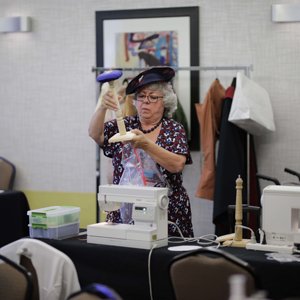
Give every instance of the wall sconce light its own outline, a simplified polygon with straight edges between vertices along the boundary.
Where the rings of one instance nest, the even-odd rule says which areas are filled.
[[[31,31],[31,18],[29,17],[22,17],[18,16],[16,17],[4,17],[0,18],[0,31],[1,33],[16,32],[26,32]]]
[[[272,21],[275,22],[299,22],[300,20],[300,4],[275,4],[273,5],[272,6]]]

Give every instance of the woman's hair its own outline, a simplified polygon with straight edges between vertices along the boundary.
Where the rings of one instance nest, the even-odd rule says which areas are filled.
[[[176,111],[177,107],[178,100],[176,95],[170,82],[157,82],[143,87],[143,88],[148,87],[146,88],[155,91],[160,91],[162,92],[164,96],[163,100],[164,106],[164,117],[172,117],[173,113]],[[137,95],[139,91],[135,94]]]

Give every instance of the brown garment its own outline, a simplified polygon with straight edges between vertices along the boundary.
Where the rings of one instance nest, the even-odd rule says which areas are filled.
[[[205,97],[204,102],[195,104],[196,112],[200,127],[200,142],[203,161],[203,165],[199,182],[196,191],[195,196],[201,198],[213,200],[215,181],[215,148],[220,125],[222,101],[225,97],[225,90],[217,78],[211,85]]]

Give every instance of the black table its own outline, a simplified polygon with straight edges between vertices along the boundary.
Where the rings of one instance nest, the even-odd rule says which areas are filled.
[[[148,273],[148,266],[149,250],[91,244],[86,243],[86,236],[81,239],[55,240],[51,240],[41,239],[44,241],[65,253],[73,260],[78,273],[80,283],[82,287],[95,282],[105,284],[113,288],[121,295],[124,300],[145,300],[150,299]],[[167,277],[168,265],[174,254],[169,251],[165,248],[158,248],[153,250],[150,258],[153,295],[160,295],[153,299],[173,299],[172,295],[169,294],[173,291]]]
[[[64,240],[42,240],[65,253],[72,259],[77,270],[81,286],[85,286],[91,283],[96,282],[108,285],[114,289],[126,300],[135,300],[133,299],[145,300],[150,299],[150,294],[148,274],[148,260],[150,260],[151,280],[153,299],[162,300],[174,300],[172,289],[168,273],[169,264],[173,257],[183,252],[177,252],[169,251],[167,247],[157,248],[152,251],[140,249],[90,244],[86,243],[85,236],[76,238]],[[263,289],[268,292],[271,299],[285,299],[289,297],[300,297],[300,263],[296,262],[284,264],[266,259],[265,252],[228,247],[222,249],[248,262],[255,270],[262,284]]]
[[[0,247],[1,247],[20,238],[25,237],[29,235],[29,227],[28,229],[29,219],[26,212],[29,210],[29,205],[26,197],[24,193],[20,191],[6,191],[0,193]]]

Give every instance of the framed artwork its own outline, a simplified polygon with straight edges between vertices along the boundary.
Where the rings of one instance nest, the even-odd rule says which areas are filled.
[[[199,66],[199,7],[177,7],[173,8],[144,9],[128,10],[100,11],[96,12],[96,62],[98,68],[119,68],[124,70],[123,75],[129,79],[135,76],[143,70],[152,66],[163,65],[173,66],[176,71],[176,75],[173,83],[179,102],[178,111],[182,114],[177,116],[186,128],[191,150],[199,150],[200,139],[199,132],[199,125],[196,114],[194,104],[199,102],[199,70],[191,69],[192,66]]]

